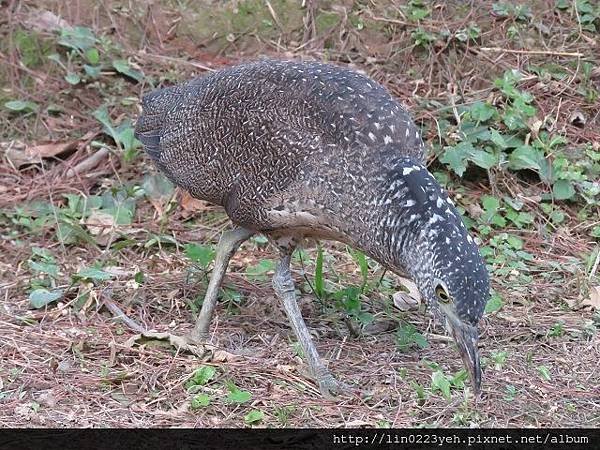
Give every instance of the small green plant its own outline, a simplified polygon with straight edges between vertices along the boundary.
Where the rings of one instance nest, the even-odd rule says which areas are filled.
[[[455,33],[455,37],[459,42],[477,41],[481,34],[481,29],[475,23],[471,23],[465,28],[460,29]]]
[[[424,19],[430,15],[430,11],[427,6],[423,0],[410,0],[407,5],[403,7],[404,10],[408,19],[413,22],[417,22]]]
[[[411,380],[409,384],[415,393],[416,395],[416,401],[419,406],[420,406],[424,405],[428,397],[426,392],[425,387],[415,381]]]
[[[112,68],[116,74],[122,75],[138,83],[144,80],[144,74],[139,70],[133,67],[131,63],[116,55],[121,52],[105,37],[97,37],[90,28],[79,26],[74,27],[67,27],[60,29],[57,43],[65,52],[52,54],[47,57],[54,62],[65,72],[64,79],[72,86],[93,81],[99,78],[101,74]]]
[[[240,390],[232,381],[226,382],[226,387],[229,392],[226,399],[228,402],[241,404],[250,401],[252,397],[251,393],[247,391]]]
[[[268,274],[274,271],[276,266],[275,261],[268,259],[264,259],[259,261],[259,263],[255,265],[250,265],[246,267],[246,275],[250,281],[267,281],[269,278]]]
[[[486,314],[490,314],[500,310],[504,306],[504,302],[501,296],[497,293],[493,291],[492,292],[490,298],[487,303],[485,307],[484,311]]]
[[[492,10],[495,15],[499,17],[504,17],[511,18],[518,21],[528,22],[533,17],[531,10],[529,6],[525,4],[516,4],[505,2],[500,2],[492,4]]]
[[[416,327],[410,323],[406,322],[400,322],[395,338],[397,348],[402,352],[407,351],[414,346],[422,349],[428,347],[429,343],[423,335],[417,331]]]
[[[8,101],[4,103],[4,108],[12,112],[25,114],[38,112],[39,106],[34,102],[26,100],[11,100],[13,101]]]
[[[494,364],[494,369],[497,370],[501,370],[504,366],[508,357],[508,352],[506,351],[495,351],[491,353],[490,357],[492,361]]]
[[[598,31],[600,26],[600,5],[589,0],[578,0],[574,1],[568,0],[555,0],[555,7],[559,10],[568,11],[566,10],[575,9],[576,16],[582,30],[588,31],[594,33]]]
[[[254,409],[247,413],[244,417],[244,422],[248,425],[254,425],[259,423],[264,420],[265,413],[262,411]]]
[[[194,263],[198,264],[202,269],[206,270],[211,263],[214,259],[216,253],[212,245],[187,244],[185,247],[185,253],[187,257],[191,259]]]
[[[185,385],[186,389],[189,389],[195,386],[203,386],[207,384],[214,379],[216,373],[216,369],[212,366],[202,366],[195,370],[193,374],[190,378]]]
[[[545,365],[537,366],[537,370],[539,375],[542,380],[546,381],[550,381],[552,377],[551,376],[550,371]]]
[[[549,331],[547,332],[548,337],[560,337],[564,335],[565,334],[564,323],[563,321],[560,321],[554,324],[553,324]]]
[[[515,386],[510,384],[509,384],[505,386],[505,391],[504,400],[511,402],[515,399],[517,394],[517,390]]]
[[[432,392],[440,391],[445,399],[449,401],[451,397],[451,382],[444,373],[440,370],[436,370],[432,375],[431,388]]]
[[[141,144],[134,136],[134,129],[130,119],[125,119],[117,126],[114,125],[110,117],[106,106],[102,106],[93,112],[93,117],[103,125],[103,130],[105,134],[112,138],[119,149],[123,154],[124,161],[129,162],[133,161],[137,155],[137,151]]]
[[[420,47],[427,48],[438,39],[437,35],[429,32],[422,28],[418,28],[411,33],[411,38],[413,42],[416,47]]]
[[[290,423],[290,419],[296,410],[296,408],[292,406],[274,406],[274,414],[277,420],[282,427],[289,427]]]
[[[211,404],[212,398],[210,395],[204,393],[200,393],[193,396],[190,405],[192,410],[195,410],[207,407]]]

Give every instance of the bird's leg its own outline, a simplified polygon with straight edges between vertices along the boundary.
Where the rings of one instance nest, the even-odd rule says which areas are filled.
[[[200,343],[204,341],[208,338],[209,328],[217,301],[218,293],[221,283],[231,258],[235,253],[241,244],[255,233],[242,227],[223,232],[219,241],[217,248],[214,266],[199,316],[198,317],[194,328],[187,338],[194,343]]]
[[[331,397],[341,393],[349,388],[336,380],[322,363],[300,311],[296,299],[294,283],[290,271],[290,261],[294,246],[286,249],[282,250],[282,255],[273,278],[273,285],[276,293],[283,303],[285,311],[306,358],[311,372],[313,376],[318,384],[320,392],[327,397]]]

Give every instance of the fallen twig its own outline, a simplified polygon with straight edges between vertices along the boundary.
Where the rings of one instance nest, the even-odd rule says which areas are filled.
[[[577,52],[565,52],[545,50],[522,50],[510,49],[495,47],[479,47],[479,50],[483,51],[492,52],[501,52],[517,54],[532,55],[541,55],[556,56],[579,57],[584,57],[585,55],[581,53]]]
[[[146,329],[132,319],[126,316],[126,314],[109,298],[110,294],[106,292],[102,292],[101,296],[103,303],[107,308],[115,317],[119,319],[126,325],[135,332],[142,333],[146,332]]]
[[[75,167],[68,169],[65,175],[66,178],[71,178],[96,167],[100,162],[103,159],[109,154],[109,150],[105,147],[103,147],[75,166]]]

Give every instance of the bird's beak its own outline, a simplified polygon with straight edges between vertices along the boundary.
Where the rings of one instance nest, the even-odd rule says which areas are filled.
[[[479,397],[481,384],[481,375],[482,377],[478,347],[478,343],[479,337],[478,328],[469,324],[464,323],[454,318],[449,318],[447,323],[457,345],[465,366],[469,373],[472,384],[474,389],[475,397]]]

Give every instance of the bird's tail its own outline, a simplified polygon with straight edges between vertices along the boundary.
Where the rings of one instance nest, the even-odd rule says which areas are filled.
[[[138,118],[135,129],[135,136],[143,145],[146,152],[153,160],[158,161],[161,154],[160,138],[161,136],[166,114],[169,110],[179,98],[180,85],[155,90],[145,95],[142,99],[142,106],[143,110],[141,116]]]

